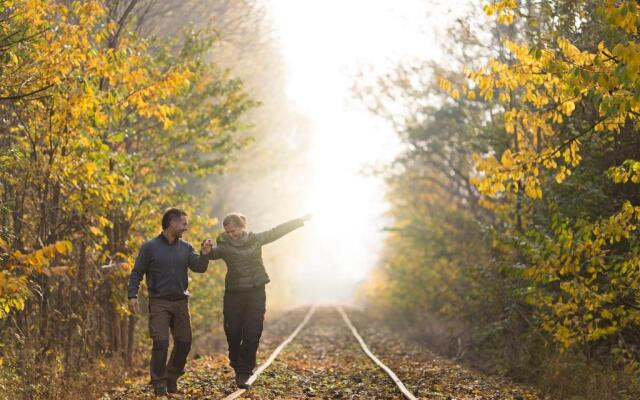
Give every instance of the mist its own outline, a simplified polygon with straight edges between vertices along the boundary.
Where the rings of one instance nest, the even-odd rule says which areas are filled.
[[[253,141],[223,175],[210,181],[213,188],[211,215],[220,219],[228,212],[240,211],[249,217],[249,230],[260,231],[305,213],[313,213],[313,218],[304,228],[265,248],[265,262],[272,281],[268,286],[270,303],[273,310],[311,303],[356,303],[361,285],[379,261],[388,220],[384,177],[374,172],[391,162],[402,146],[390,122],[372,114],[354,92],[355,84],[368,84],[403,62],[441,60],[443,50],[435,44],[442,39],[446,27],[439,22],[462,13],[468,2],[426,4],[422,1],[326,2],[266,1],[253,4],[246,21],[218,15],[224,8],[211,6],[213,21],[220,25],[223,63],[242,79],[261,105],[245,117],[252,124],[247,133]],[[206,8],[200,3],[197,23],[206,24]],[[235,22],[229,27],[224,24],[227,20]]]

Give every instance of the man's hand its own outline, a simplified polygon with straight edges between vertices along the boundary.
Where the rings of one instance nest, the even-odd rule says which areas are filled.
[[[201,245],[201,252],[203,255],[207,255],[212,250],[213,244],[212,240],[211,239],[207,239],[203,241]]]
[[[128,303],[129,309],[132,314],[137,314],[139,311],[138,299],[136,298],[130,298]]]

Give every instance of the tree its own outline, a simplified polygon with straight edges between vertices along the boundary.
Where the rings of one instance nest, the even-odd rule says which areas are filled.
[[[127,317],[124,286],[138,248],[144,239],[157,232],[162,208],[171,205],[189,203],[188,212],[203,208],[198,197],[187,192],[184,186],[209,174],[221,172],[233,154],[247,142],[238,135],[246,125],[239,118],[256,104],[244,90],[242,82],[203,58],[216,39],[211,31],[187,31],[173,42],[141,38],[132,30],[135,20],[128,6],[120,15],[111,13],[108,2],[94,1],[66,3],[22,0],[3,3],[0,13],[0,115],[6,128],[1,131],[0,205],[2,222],[0,299],[4,312],[0,321],[4,360],[9,374],[0,379],[23,382],[14,386],[17,397],[59,397],[66,393],[79,393],[96,382],[68,379],[66,385],[43,385],[39,383],[72,377],[92,365],[117,365],[117,355],[130,362],[134,346],[135,319]],[[216,220],[205,216],[191,219],[195,233],[211,228]]]

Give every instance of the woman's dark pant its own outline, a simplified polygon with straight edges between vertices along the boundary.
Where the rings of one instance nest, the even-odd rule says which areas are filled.
[[[244,373],[251,374],[256,365],[256,355],[263,328],[266,300],[265,287],[261,286],[254,289],[239,291],[225,291],[223,307],[224,321],[224,327],[229,349],[230,366],[238,373]]]

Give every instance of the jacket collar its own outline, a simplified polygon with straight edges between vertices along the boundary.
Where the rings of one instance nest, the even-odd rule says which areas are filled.
[[[170,243],[166,236],[165,236],[163,232],[159,232],[161,233],[158,236],[165,244],[170,245],[177,245],[180,240],[180,238],[176,238],[173,243]]]

